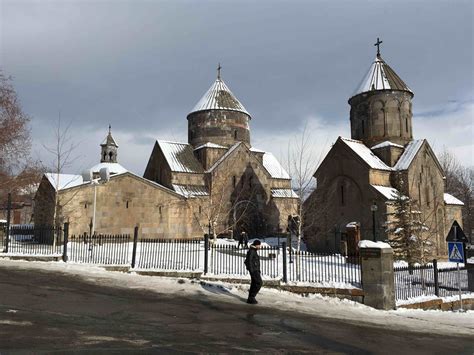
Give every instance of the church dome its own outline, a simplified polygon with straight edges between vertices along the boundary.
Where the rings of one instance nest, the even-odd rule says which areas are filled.
[[[220,71],[218,77],[209,89],[193,108],[190,114],[197,112],[209,110],[224,110],[241,112],[251,116],[239,100],[235,96],[227,86],[220,76]]]
[[[407,91],[413,95],[412,91],[387,63],[383,60],[380,54],[378,54],[371,66],[352,96],[352,97],[364,93],[377,91],[388,90]]]
[[[245,108],[230,90],[221,78],[221,66],[219,65],[217,69],[217,78],[208,90],[187,116],[188,124],[188,142],[195,148],[207,143],[215,144],[226,147],[230,147],[234,145],[238,142],[244,142],[250,146],[250,127],[249,123],[251,116]]]

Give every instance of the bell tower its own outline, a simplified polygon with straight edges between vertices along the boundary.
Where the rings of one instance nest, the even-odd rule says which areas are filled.
[[[101,157],[100,162],[103,163],[117,163],[117,158],[118,146],[112,136],[111,131],[111,127],[109,124],[109,131],[107,137],[106,137],[101,145]]]
[[[383,142],[389,141],[396,144],[404,146],[413,139],[412,124],[412,99],[414,95],[410,89],[388,64],[381,58],[380,49],[381,41],[377,37],[377,52],[376,57],[369,70],[352,96],[348,101],[351,107],[350,115],[351,129],[351,138],[363,141],[369,148]]]

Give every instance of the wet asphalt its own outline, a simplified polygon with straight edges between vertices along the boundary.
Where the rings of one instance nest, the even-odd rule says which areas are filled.
[[[363,324],[268,308],[246,304],[242,298],[236,303],[221,302],[208,295],[213,290],[204,284],[202,294],[195,296],[171,295],[136,289],[129,289],[101,286],[75,276],[49,271],[37,271],[9,268],[0,266],[0,354],[21,353],[97,353],[137,354],[146,353],[238,353],[253,352],[272,353],[381,354],[474,354],[474,338],[414,333],[391,329],[389,324],[385,327],[376,327]]]

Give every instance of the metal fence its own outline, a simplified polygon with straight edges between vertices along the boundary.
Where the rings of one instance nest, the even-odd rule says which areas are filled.
[[[468,292],[468,274],[465,266],[460,268],[459,281],[458,277],[457,267],[439,268],[436,259],[432,263],[422,266],[421,265],[398,267],[394,267],[396,298],[398,300],[405,300],[426,295],[432,295],[441,297],[457,295],[459,292],[459,282],[460,280],[461,292]]]
[[[209,258],[209,273],[216,275],[229,275],[242,276],[249,275],[244,263],[248,249],[244,248],[239,248],[233,245],[214,245],[210,247]],[[270,278],[278,278],[282,276],[282,272],[280,262],[281,251],[279,247],[269,247],[263,247],[259,249],[261,273],[262,276]]]
[[[204,252],[204,243],[202,239],[173,240],[167,239],[140,239],[138,245],[136,257],[136,267],[143,269],[178,270],[184,270],[193,271],[201,269],[201,256]]]
[[[67,250],[68,260],[73,262],[109,265],[126,265],[130,264],[130,248],[133,241],[130,235],[108,235],[96,234],[92,235],[83,234],[85,235],[74,236],[76,235],[70,236],[67,245]]]
[[[63,251],[64,236],[63,229],[49,226],[43,227],[37,227],[30,225],[14,225],[10,227],[9,233],[5,233],[3,244],[3,251],[13,254],[32,255],[62,255]]]
[[[358,256],[344,256],[337,254],[311,253],[306,251],[288,253],[288,280],[291,281],[326,283],[346,283],[360,287],[361,283],[360,260]]]

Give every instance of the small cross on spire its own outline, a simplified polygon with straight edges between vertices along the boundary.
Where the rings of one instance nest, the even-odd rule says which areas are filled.
[[[220,63],[218,63],[217,74],[217,78],[220,79],[221,79],[221,71],[222,67],[221,67]]]
[[[109,123],[109,134],[111,134],[111,125]]]
[[[373,45],[376,46],[377,46],[377,57],[381,56],[380,55],[380,44],[384,43],[382,42],[384,41],[380,41],[378,37],[377,39],[377,42]]]

